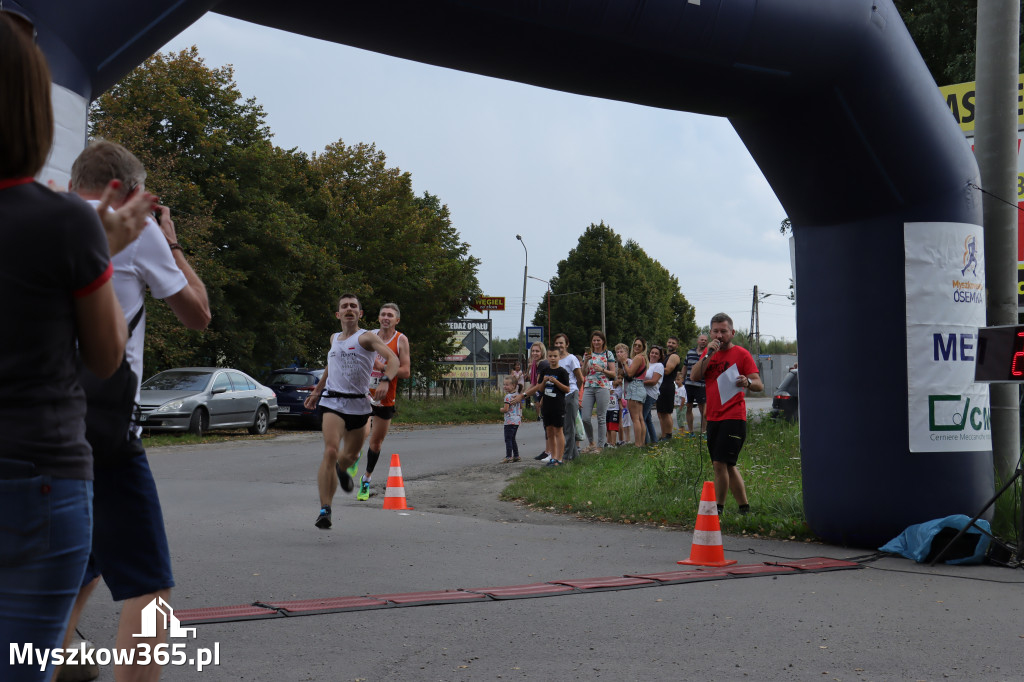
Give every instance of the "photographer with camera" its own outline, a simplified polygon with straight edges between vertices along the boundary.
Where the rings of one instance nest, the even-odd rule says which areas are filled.
[[[123,603],[115,646],[119,649],[133,649],[144,643],[152,647],[164,642],[167,634],[162,629],[154,639],[133,636],[141,630],[142,609],[157,596],[168,601],[173,582],[169,550],[155,482],[139,437],[142,428],[132,425],[126,445],[113,452],[98,451],[95,445],[94,526],[92,553],[72,615],[65,641],[67,647],[85,603],[102,575],[114,599]],[[177,238],[169,207],[159,206],[158,221],[150,217],[140,238],[112,258],[114,290],[127,319],[135,323],[125,351],[134,376],[136,403],[143,367],[145,328],[145,295],[148,287],[154,298],[163,299],[188,329],[205,330],[211,319],[206,287],[189,265]],[[123,188],[110,205],[114,210],[143,190],[147,172],[140,161],[121,145],[99,139],[86,147],[73,164],[69,189],[94,205],[109,182],[118,180]],[[134,679],[158,680],[162,667],[153,663],[145,669],[136,669]]]

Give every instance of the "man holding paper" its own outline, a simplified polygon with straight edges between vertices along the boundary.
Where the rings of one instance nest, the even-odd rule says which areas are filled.
[[[718,513],[722,513],[727,492],[731,491],[739,506],[740,514],[750,512],[744,481],[736,466],[739,453],[746,438],[746,408],[743,389],[762,391],[763,387],[757,367],[749,351],[732,343],[735,333],[732,319],[724,312],[711,317],[710,331],[712,338],[704,354],[691,370],[690,380],[706,382],[706,409],[708,446],[713,466]]]

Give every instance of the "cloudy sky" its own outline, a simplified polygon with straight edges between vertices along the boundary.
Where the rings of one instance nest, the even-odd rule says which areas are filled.
[[[547,281],[589,224],[603,221],[625,238],[631,238],[678,278],[683,295],[696,307],[697,324],[706,324],[715,312],[728,312],[743,330],[750,326],[753,286],[766,296],[759,305],[762,337],[796,339],[795,309],[786,298],[791,272],[788,240],[778,233],[785,212],[727,120],[573,95],[403,60],[254,25],[210,13],[161,49],[165,52],[195,45],[208,67],[233,64],[239,91],[263,105],[276,145],[315,153],[334,141],[373,143],[388,156],[388,164],[411,174],[415,191],[435,194],[449,207],[455,227],[480,262],[479,279],[485,295],[506,297],[506,312],[492,312],[495,337],[510,338],[519,334],[525,252],[515,234],[521,234],[529,253],[529,274]],[[526,324],[545,295],[546,284],[530,278],[526,298]]]

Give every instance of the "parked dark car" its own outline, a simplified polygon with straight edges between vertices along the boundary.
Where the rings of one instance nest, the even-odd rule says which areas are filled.
[[[250,433],[262,435],[277,418],[279,412],[275,393],[241,371],[229,368],[188,367],[162,371],[144,382],[140,387],[141,427],[158,431],[187,431],[200,436],[209,429],[247,427]]]
[[[799,416],[798,403],[799,382],[798,377],[798,371],[795,367],[789,371],[773,394],[772,409],[769,417],[785,419],[790,422],[796,422]]]
[[[311,410],[305,408],[304,402],[324,373],[324,369],[294,368],[284,368],[273,371],[267,378],[265,383],[276,394],[278,402],[278,416],[281,421],[295,422],[319,428],[322,424],[322,414],[319,407]]]

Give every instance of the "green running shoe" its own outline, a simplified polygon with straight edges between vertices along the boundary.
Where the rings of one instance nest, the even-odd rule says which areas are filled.
[[[352,465],[348,467],[347,472],[353,479],[357,476],[358,472],[358,465],[361,458],[361,454]]]
[[[359,492],[357,494],[357,500],[362,501],[367,501],[370,496],[370,485],[369,481],[362,480],[360,484]]]

